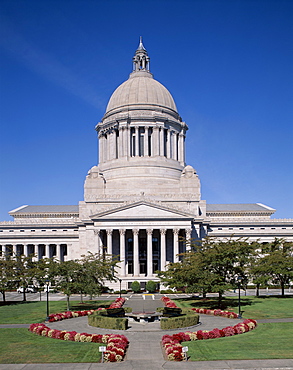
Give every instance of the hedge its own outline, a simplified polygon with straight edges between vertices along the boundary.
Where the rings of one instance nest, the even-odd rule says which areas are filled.
[[[167,318],[163,317],[162,317],[160,321],[160,325],[162,330],[173,329],[188,327],[193,326],[198,324],[199,320],[199,315],[195,314],[194,314],[189,311],[189,313],[180,316]]]
[[[128,319],[123,317],[115,317],[105,316],[98,311],[97,311],[92,314],[92,315],[88,316],[88,324],[91,326],[109,329],[118,330],[126,330],[128,327]]]

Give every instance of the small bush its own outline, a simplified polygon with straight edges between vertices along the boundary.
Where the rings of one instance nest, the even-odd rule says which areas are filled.
[[[133,283],[132,281],[131,288],[132,289],[134,293],[139,293],[141,289],[140,284],[138,281],[134,281]]]
[[[167,318],[165,317],[161,318],[160,323],[161,329],[164,330],[171,329],[175,329],[193,326],[198,324],[199,320],[199,315],[195,315],[191,313],[188,314],[180,316]]]
[[[165,289],[167,290],[161,290],[160,293],[163,294],[173,294],[174,293],[173,290],[169,289]]]
[[[150,292],[151,293],[155,292],[156,290],[157,283],[151,280],[149,280],[146,284],[146,290]]]
[[[93,314],[89,316],[88,317],[88,324],[91,326],[109,329],[118,330],[126,330],[128,327],[128,319],[126,318],[114,317],[104,316],[97,311]]]

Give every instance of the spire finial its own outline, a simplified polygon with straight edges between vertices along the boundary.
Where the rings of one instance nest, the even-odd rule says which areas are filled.
[[[140,36],[140,39],[138,49],[137,49],[134,57],[133,58],[133,70],[134,72],[141,71],[149,71],[149,63],[150,59],[144,46],[142,40],[142,36]]]
[[[142,50],[146,51],[146,49],[144,47],[142,39],[142,36],[140,36],[140,40],[139,45],[137,50]]]

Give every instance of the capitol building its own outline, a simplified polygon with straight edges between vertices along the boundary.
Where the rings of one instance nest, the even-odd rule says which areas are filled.
[[[185,146],[188,141],[188,126],[181,118],[171,93],[154,78],[150,70],[150,59],[141,39],[133,59],[133,70],[126,81],[117,88],[110,98],[104,115],[96,127],[99,151],[99,163],[88,171],[84,185],[84,199],[75,205],[45,205],[24,205],[9,212],[15,221],[0,221],[0,244],[2,252],[9,250],[15,253],[28,255],[34,252],[38,259],[46,257],[55,257],[61,261],[78,258],[88,252],[118,256],[119,261],[117,278],[122,279],[122,289],[128,289],[134,280],[140,281],[142,288],[148,280],[158,280],[154,271],[165,270],[167,263],[179,261],[178,254],[189,250],[189,244],[183,241],[191,239],[196,240],[208,236],[220,239],[244,237],[262,242],[271,242],[275,237],[293,241],[293,219],[272,219],[275,210],[268,206],[260,203],[242,204],[210,204],[201,199],[201,188],[199,176],[193,167],[185,163]],[[107,284],[114,289],[118,289],[118,283]]]

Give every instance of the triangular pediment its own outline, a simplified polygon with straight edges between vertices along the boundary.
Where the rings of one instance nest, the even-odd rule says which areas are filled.
[[[191,219],[195,217],[190,214],[180,210],[170,208],[156,204],[144,202],[137,202],[135,203],[129,204],[99,213],[91,216],[91,220],[102,219],[179,219]]]

